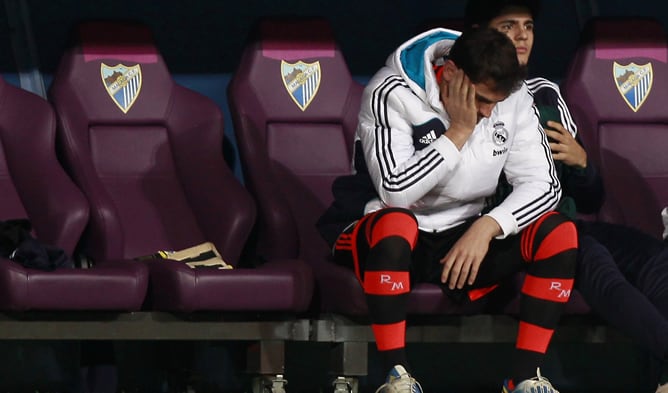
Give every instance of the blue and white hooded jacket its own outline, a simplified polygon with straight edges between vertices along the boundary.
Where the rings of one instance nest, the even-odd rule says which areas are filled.
[[[355,139],[352,175],[340,177],[333,184],[334,202],[316,224],[323,237],[332,245],[342,230],[364,214],[386,207],[400,207],[410,209],[416,215],[420,230],[432,232],[444,231],[481,214],[487,197],[494,195],[502,170],[513,189],[503,201],[486,214],[495,219],[503,231],[501,238],[515,234],[547,212],[555,209],[561,195],[561,189],[546,137],[540,125],[533,99],[525,85],[495,106],[490,117],[480,120],[460,152],[445,134],[451,123],[440,99],[440,91],[432,66],[443,59],[460,33],[440,28],[422,33],[403,44],[388,58],[386,66],[373,76],[364,91]]]
[[[486,214],[496,220],[502,229],[504,237],[516,233],[556,206],[562,193],[546,137],[540,125],[532,98],[525,85],[495,106],[491,116],[480,121],[461,151],[444,135],[449,127],[449,118],[440,99],[439,87],[433,69],[433,64],[446,56],[460,32],[438,28],[423,33],[402,44],[388,59],[386,65],[373,76],[364,92],[356,136],[356,148],[361,147],[365,163],[378,197],[367,202],[364,210],[365,214],[383,207],[403,207],[415,212],[421,230],[439,232],[461,224],[467,219],[481,214],[487,196],[494,194],[502,170],[514,190],[502,203]]]

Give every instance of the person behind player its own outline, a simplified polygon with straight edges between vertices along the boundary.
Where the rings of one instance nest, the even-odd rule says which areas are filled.
[[[319,230],[332,247],[335,260],[353,269],[365,293],[376,344],[388,377],[378,391],[421,393],[421,387],[411,375],[405,349],[406,309],[411,285],[417,282],[439,283],[446,294],[458,301],[474,301],[494,289],[497,283],[523,269],[527,274],[521,290],[520,322],[513,359],[499,363],[509,367],[504,389],[522,393],[536,387],[547,393],[557,392],[538,371],[573,285],[577,239],[574,223],[553,210],[562,194],[546,139],[540,128],[532,97],[523,82],[525,76],[511,40],[494,29],[479,29],[461,34],[447,29],[432,29],[402,43],[365,87],[354,144],[354,173],[334,180],[334,202],[317,223]],[[494,193],[502,171],[514,187],[509,197],[489,213],[481,214],[486,197]]]
[[[668,285],[668,250],[661,240],[629,227],[602,222],[576,220],[580,245],[577,264],[576,287],[593,310],[645,348],[659,362],[663,364],[668,356]],[[578,129],[556,84],[544,78],[536,77],[526,81],[541,115],[547,136],[551,138],[550,147],[559,172],[564,191],[564,195],[560,210],[574,216],[576,212],[587,214],[595,213],[602,206],[604,193],[603,184],[598,172],[579,141]],[[538,0],[469,0],[466,7],[466,25],[473,28],[482,26],[495,29],[507,35],[515,45],[519,62],[526,66],[531,56],[535,34],[534,25],[540,6]],[[649,381],[648,391],[655,391],[657,385],[661,385],[656,392],[668,393],[668,374]]]

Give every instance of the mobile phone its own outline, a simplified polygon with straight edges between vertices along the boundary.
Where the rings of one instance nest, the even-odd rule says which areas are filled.
[[[539,111],[540,123],[543,128],[549,127],[547,125],[547,121],[553,121],[561,123],[561,118],[559,113],[556,107],[552,106],[538,106]]]

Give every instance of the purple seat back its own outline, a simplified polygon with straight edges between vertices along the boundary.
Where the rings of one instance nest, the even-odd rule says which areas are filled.
[[[9,85],[0,78],[0,220],[26,218],[30,220],[36,237],[40,243],[60,248],[72,257],[89,217],[89,207],[83,195],[64,171],[56,156],[56,118],[52,109],[46,100],[24,90]],[[135,263],[102,263],[99,268],[83,269],[59,268],[53,271],[45,271],[27,268],[16,262],[2,259],[0,263],[0,309],[17,311],[36,310],[139,310],[145,298],[148,279],[148,268]]]
[[[668,202],[668,112],[665,107],[668,100],[668,48],[665,31],[660,23],[655,20],[642,18],[592,19],[583,32],[583,38],[570,65],[567,75],[562,84],[563,91],[578,127],[580,135],[592,159],[600,169],[606,189],[606,201],[597,219],[632,226],[646,231],[658,237],[661,233],[660,211]]]
[[[64,172],[56,157],[55,148],[55,116],[48,102],[33,94],[10,85],[0,78],[0,191],[0,220],[26,218],[30,220],[36,236],[41,242],[57,246],[72,255],[88,219],[88,206],[83,196]]]
[[[60,136],[68,169],[91,203],[91,220],[87,233],[87,249],[95,258],[130,258],[153,253],[159,250],[182,249],[206,241],[212,241],[228,263],[236,264],[255,217],[255,208],[252,200],[228,168],[222,156],[223,132],[223,118],[219,108],[208,98],[175,84],[146,27],[129,23],[91,22],[80,25],[77,43],[64,54],[49,92],[59,117]]]
[[[329,248],[315,229],[315,222],[332,201],[331,184],[337,176],[350,173],[352,145],[363,87],[352,79],[343,56],[333,37],[330,25],[324,19],[296,20],[265,20],[260,23],[245,50],[229,87],[228,93],[246,185],[259,202],[259,252],[268,257],[298,257],[308,260],[325,258]]]

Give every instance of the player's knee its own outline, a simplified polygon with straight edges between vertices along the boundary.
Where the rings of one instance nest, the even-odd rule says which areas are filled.
[[[559,254],[570,251],[574,257],[578,247],[578,236],[577,229],[574,222],[561,214],[555,212],[551,212],[543,216],[523,233],[523,257],[528,261],[533,261],[544,260]],[[573,257],[573,263],[575,263],[575,258]]]
[[[540,222],[541,229],[538,231],[546,233],[544,237],[543,241],[547,241],[556,242],[563,245],[566,248],[577,248],[578,244],[578,235],[575,223],[563,214],[555,212],[551,212],[544,216],[545,219]]]
[[[382,240],[391,237],[397,237],[402,239],[409,243],[411,249],[413,249],[416,243],[418,235],[418,228],[416,216],[410,210],[398,208],[388,208],[378,212],[377,216],[373,218],[370,242],[371,248]]]

